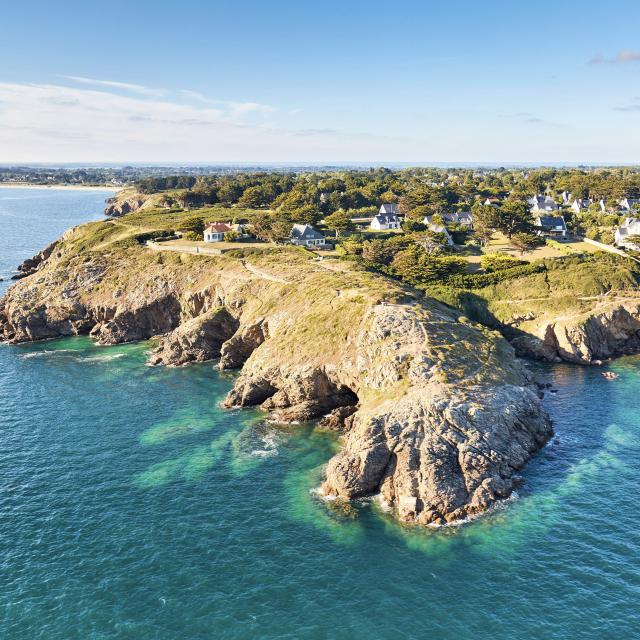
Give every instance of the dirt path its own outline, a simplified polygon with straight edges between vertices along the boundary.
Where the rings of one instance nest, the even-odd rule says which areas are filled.
[[[242,260],[242,265],[249,271],[255,275],[266,280],[283,284],[290,284],[290,281],[272,275],[252,265],[244,260]]]
[[[593,296],[576,296],[575,299],[585,301],[597,300],[602,301],[631,300],[638,299],[633,296],[624,296],[614,295],[612,296],[607,293]],[[530,302],[545,301],[550,300],[549,296],[543,297],[499,300],[500,303],[515,304]]]

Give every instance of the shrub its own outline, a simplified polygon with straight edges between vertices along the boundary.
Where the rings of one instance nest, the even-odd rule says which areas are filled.
[[[499,253],[495,252],[485,254],[481,257],[480,264],[482,268],[487,272],[493,272],[520,266],[526,265],[527,262],[505,253]]]
[[[463,289],[478,289],[497,284],[513,279],[545,271],[547,267],[542,263],[531,263],[511,268],[495,271],[490,273],[480,274],[455,275],[450,277],[445,281],[447,285]]]

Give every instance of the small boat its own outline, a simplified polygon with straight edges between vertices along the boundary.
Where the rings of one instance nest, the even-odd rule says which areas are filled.
[[[608,372],[603,372],[601,375],[605,378],[609,380],[614,380],[619,378],[619,374],[615,373],[616,372],[606,371]]]

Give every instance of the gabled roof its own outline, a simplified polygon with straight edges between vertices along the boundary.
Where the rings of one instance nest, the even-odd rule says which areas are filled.
[[[397,223],[399,218],[394,214],[388,214],[386,215],[380,214],[377,215],[373,218],[381,224],[387,224]]]
[[[472,222],[472,214],[467,211],[460,211],[452,213],[445,213],[443,217],[445,221],[448,221],[454,223],[468,222]]]
[[[618,232],[619,236],[640,235],[640,219],[634,218],[627,218],[622,226],[618,227]]]
[[[383,203],[380,208],[379,214],[385,215],[383,214],[390,215],[388,214],[396,215],[398,211],[397,204],[395,203]]]
[[[561,216],[540,216],[538,219],[540,227],[547,227],[551,228],[560,227],[566,229],[565,219]]]
[[[216,222],[218,223],[210,223],[205,227],[204,232],[226,233],[232,230],[228,224],[224,223]]]
[[[311,225],[305,224],[294,224],[291,231],[291,238],[296,239],[302,240],[313,239],[323,239],[324,235],[315,229]]]

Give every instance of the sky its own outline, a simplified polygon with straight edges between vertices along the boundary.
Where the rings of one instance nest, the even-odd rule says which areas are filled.
[[[171,0],[27,2],[5,0],[0,11],[0,163],[354,163],[640,164],[640,2],[621,0],[459,1],[455,2],[352,0],[314,2],[279,0]]]

